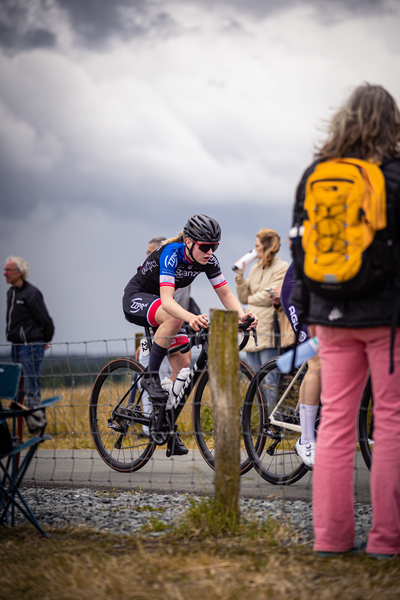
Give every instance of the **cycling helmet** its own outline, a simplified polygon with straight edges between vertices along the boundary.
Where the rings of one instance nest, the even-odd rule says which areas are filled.
[[[202,214],[195,214],[190,217],[183,229],[185,234],[195,241],[209,243],[215,243],[220,241],[221,237],[221,229],[219,223],[214,219]]]

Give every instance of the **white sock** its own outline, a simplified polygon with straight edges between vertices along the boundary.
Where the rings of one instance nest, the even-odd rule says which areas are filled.
[[[301,435],[300,444],[313,443],[315,442],[315,423],[318,410],[319,407],[316,405],[312,405],[300,404],[299,407],[300,415]]]

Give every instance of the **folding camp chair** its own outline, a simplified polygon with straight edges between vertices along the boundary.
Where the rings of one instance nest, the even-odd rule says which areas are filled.
[[[15,525],[15,510],[19,510],[43,535],[47,536],[25,500],[20,490],[20,485],[39,444],[46,440],[51,439],[50,435],[44,435],[45,425],[39,435],[33,437],[25,442],[22,442],[17,434],[17,422],[21,417],[29,415],[39,408],[44,410],[59,401],[63,396],[57,396],[46,399],[36,409],[29,409],[18,403],[22,382],[20,363],[0,363],[0,466],[1,471],[0,492],[0,525]],[[11,400],[10,406],[3,407],[1,403],[1,400]],[[11,433],[7,423],[7,419],[11,420]],[[20,462],[20,452],[24,453]]]

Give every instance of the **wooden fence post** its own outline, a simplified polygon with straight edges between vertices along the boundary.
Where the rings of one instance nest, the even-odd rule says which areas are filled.
[[[209,358],[208,363],[214,423],[215,461],[215,493],[216,503],[234,515],[239,522],[240,508],[240,408],[239,385],[238,333],[238,319],[236,311],[227,311],[212,309],[210,315]]]

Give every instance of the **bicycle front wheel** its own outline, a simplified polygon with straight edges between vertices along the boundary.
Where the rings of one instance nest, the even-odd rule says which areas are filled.
[[[215,450],[214,423],[212,406],[211,391],[209,384],[209,374],[207,369],[201,375],[195,390],[192,415],[193,419],[193,424],[197,445],[204,459],[211,468],[215,470]],[[254,373],[250,366],[245,361],[240,360],[240,366],[239,389],[241,405],[241,413],[248,388]],[[258,429],[259,433],[258,439],[259,443],[259,451],[262,440],[262,425],[264,418],[264,412],[265,408],[261,398],[259,398],[259,404],[255,405],[255,409],[252,415],[252,421],[254,429]],[[252,464],[248,457],[244,445],[243,438],[241,435],[241,454],[240,475],[246,473],[252,468]]]
[[[129,406],[135,406],[135,415],[143,420],[150,416],[145,414],[140,402],[140,391],[135,383],[136,377],[143,372],[144,368],[140,363],[128,358],[121,358],[112,361],[103,368],[96,380],[92,392],[89,411],[90,429],[95,446],[101,457],[108,466],[119,472],[133,472],[144,466],[152,456],[155,446],[143,432],[142,425],[129,419],[115,418],[115,409],[125,409]]]
[[[358,432],[360,449],[365,463],[370,471],[374,443],[373,438],[373,401],[371,381],[371,377],[369,377],[362,397],[358,419]]]
[[[245,401],[243,415],[243,433],[246,449],[253,466],[263,479],[274,485],[286,485],[294,483],[299,480],[307,473],[308,469],[295,451],[295,445],[301,434],[298,404],[299,404],[299,388],[307,370],[306,363],[292,374],[281,374],[276,365],[277,357],[270,360],[259,369],[252,380]],[[260,394],[273,400],[276,404],[265,420],[262,433],[263,437],[262,452],[259,452],[258,432],[255,436],[252,420],[254,406],[259,404],[259,398]]]

